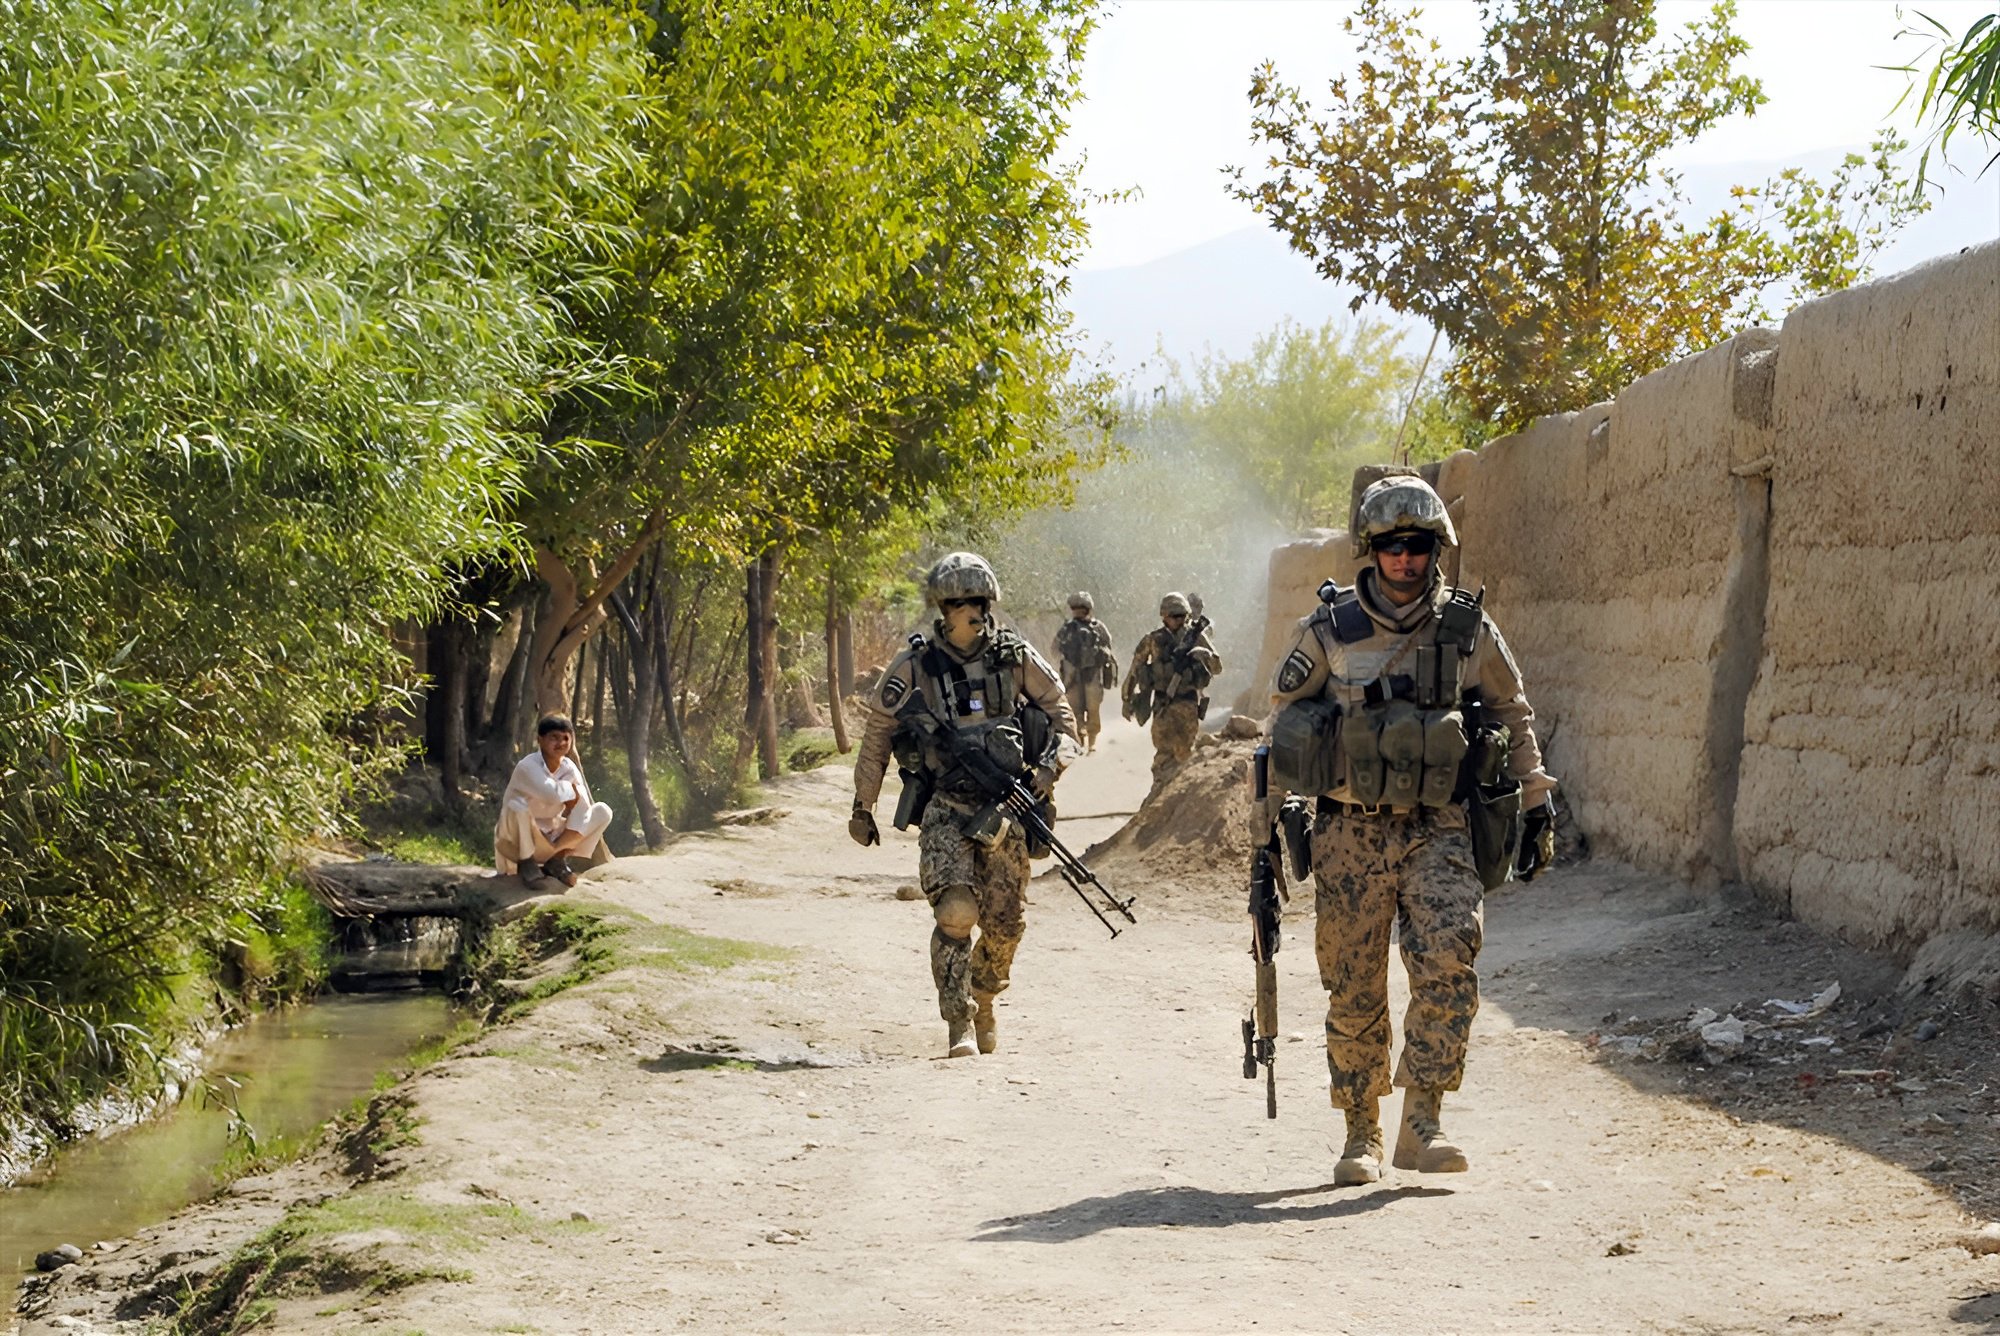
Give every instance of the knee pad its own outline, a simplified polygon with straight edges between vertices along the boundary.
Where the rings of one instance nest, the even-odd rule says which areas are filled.
[[[941,892],[934,906],[936,924],[946,935],[961,939],[969,937],[978,920],[977,900],[970,888],[962,885],[953,885]]]

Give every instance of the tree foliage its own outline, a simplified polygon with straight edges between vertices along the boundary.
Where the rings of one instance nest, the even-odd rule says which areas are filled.
[[[1917,10],[1922,26],[1912,25],[1897,35],[1927,41],[1935,51],[1927,71],[1915,63],[1894,67],[1912,76],[1912,85],[1896,103],[1899,110],[1912,91],[1919,93],[1914,118],[1919,125],[1930,122],[1915,182],[1920,189],[1927,177],[1931,153],[1947,154],[1953,135],[1966,130],[1997,147],[1981,169],[1981,176],[2000,160],[2000,12],[1981,15],[1957,39],[1936,19]]]
[[[1664,153],[1733,115],[1752,113],[1765,100],[1757,81],[1735,70],[1746,50],[1726,0],[1677,33],[1661,34],[1653,0],[1544,0],[1480,5],[1486,37],[1477,55],[1448,60],[1419,28],[1419,13],[1365,0],[1346,24],[1362,48],[1357,72],[1333,81],[1319,110],[1266,63],[1251,79],[1255,132],[1271,149],[1261,180],[1238,168],[1235,189],[1329,277],[1439,328],[1453,349],[1446,380],[1478,420],[1502,429],[1608,397],[1636,378],[1768,316],[1774,303],[1852,284],[1899,221],[1922,204],[1898,190],[1893,160],[1902,143],[1886,135],[1869,158],[1853,154],[1824,182],[1795,171],[1734,192],[1732,207],[1706,220],[1689,220],[1680,175],[1660,164]]]
[[[527,21],[478,0],[379,0],[363,9],[290,0],[0,0],[0,587],[0,846],[1,1103],[106,1062],[108,1028],[165,996],[190,947],[219,935],[301,837],[335,828],[359,776],[393,756],[348,723],[398,703],[411,675],[391,630],[431,607],[442,562],[504,541],[498,518],[553,389],[602,374],[595,353],[570,333],[564,313],[603,283],[589,246],[630,168],[627,128],[642,69],[636,35],[613,14],[546,9]]]
[[[746,557],[801,533],[847,533],[954,494],[1010,506],[1060,493],[1078,456],[1068,424],[1089,416],[1097,391],[1073,373],[1060,296],[1083,233],[1073,174],[1055,161],[1089,20],[1081,2],[837,0],[809,7],[773,0],[726,6],[687,0],[659,5],[643,155],[649,172],[641,235],[614,302],[589,314],[587,327],[629,372],[623,393],[569,396],[553,429],[588,446],[538,479],[520,514],[555,582],[575,581],[576,597],[542,639],[540,672],[553,683],[598,621],[607,592],[672,522],[675,544]]]

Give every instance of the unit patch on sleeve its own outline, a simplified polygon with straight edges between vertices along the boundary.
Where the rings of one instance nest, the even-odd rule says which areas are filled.
[[[883,707],[888,710],[893,711],[900,705],[909,688],[909,684],[903,677],[892,674],[885,678],[881,691],[881,699]]]
[[[1299,690],[1310,676],[1313,666],[1312,659],[1302,650],[1294,649],[1283,662],[1276,677],[1276,688],[1281,694]]]

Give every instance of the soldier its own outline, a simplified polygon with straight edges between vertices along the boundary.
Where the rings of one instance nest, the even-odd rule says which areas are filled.
[[[959,552],[942,557],[926,575],[926,600],[938,610],[930,638],[918,637],[889,664],[871,700],[856,764],[850,835],[863,846],[881,843],[873,811],[892,751],[905,761],[906,804],[928,790],[920,816],[898,810],[919,822],[920,885],[935,914],[930,956],[941,1016],[948,1023],[948,1057],[997,1051],[994,998],[1008,987],[1011,963],[1023,933],[1030,852],[1020,827],[993,810],[964,767],[951,761],[952,746],[975,745],[1017,774],[1031,766],[1030,786],[1045,799],[1076,748],[1074,721],[1053,668],[1024,640],[991,619],[1001,593],[993,569],[976,554]],[[931,735],[941,729],[954,735],[950,743]]]
[[[1206,707],[1205,689],[1221,668],[1221,660],[1207,634],[1206,618],[1192,620],[1189,600],[1176,591],[1163,596],[1160,607],[1163,625],[1148,633],[1136,646],[1122,691],[1124,715],[1144,724],[1150,716],[1155,754],[1151,769],[1155,789],[1191,754]]]
[[[1101,704],[1104,691],[1117,681],[1117,666],[1108,629],[1093,614],[1094,604],[1088,592],[1078,591],[1067,599],[1071,617],[1057,632],[1052,649],[1084,749],[1092,752],[1101,728]]]
[[[1426,1172],[1463,1172],[1468,1160],[1441,1128],[1442,1094],[1460,1087],[1479,988],[1474,962],[1482,940],[1482,884],[1497,885],[1518,855],[1510,842],[1495,860],[1485,823],[1473,838],[1465,809],[1454,803],[1468,751],[1488,765],[1483,780],[1510,833],[1523,809],[1518,874],[1531,878],[1551,857],[1554,779],[1544,771],[1518,666],[1479,598],[1442,582],[1439,549],[1457,540],[1442,498],[1415,476],[1391,476],[1371,485],[1360,498],[1354,535],[1357,554],[1372,557],[1352,589],[1323,591],[1330,600],[1299,624],[1297,639],[1275,673],[1270,731],[1288,731],[1276,708],[1300,701],[1338,705],[1338,744],[1328,741],[1317,817],[1311,828],[1318,965],[1329,996],[1326,1031],[1332,1105],[1344,1113],[1347,1137],[1334,1175],[1337,1185],[1379,1180],[1385,1148],[1378,1101],[1392,1090],[1386,964],[1392,921],[1398,924],[1411,995],[1395,1084],[1406,1087],[1394,1166]],[[1269,833],[1269,810],[1252,814],[1260,839]],[[1504,724],[1512,747],[1492,730]]]

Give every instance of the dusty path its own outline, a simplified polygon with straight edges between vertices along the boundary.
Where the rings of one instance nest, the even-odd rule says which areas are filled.
[[[626,970],[568,993],[413,1081],[419,1143],[391,1153],[395,1174],[365,1189],[445,1213],[518,1206],[514,1223],[447,1245],[384,1225],[344,1242],[444,1260],[460,1275],[379,1294],[306,1294],[279,1304],[270,1330],[630,1332],[667,1330],[1878,1331],[2000,1330],[2000,1259],[1953,1247],[1969,1222],[1948,1193],[1907,1167],[1932,1152],[1893,1148],[1912,1112],[1887,1108],[1879,1081],[1833,1086],[1842,1055],[1825,1057],[1827,1095],[1805,1116],[1715,1105],[1762,1088],[1801,1089],[1793,1068],[1736,1081],[1697,1067],[1604,1059],[1584,1038],[1605,1012],[1668,1016],[1753,995],[1796,997],[1834,962],[1852,999],[1882,985],[1865,963],[1698,901],[1672,884],[1586,863],[1494,901],[1469,1088],[1448,1106],[1473,1172],[1433,1178],[1395,1172],[1374,1189],[1331,1189],[1338,1125],[1325,1105],[1320,994],[1298,905],[1282,959],[1281,1119],[1264,1120],[1261,1084],[1241,1080],[1236,1034],[1250,982],[1235,879],[1172,886],[1123,874],[1143,920],[1113,943],[1059,882],[1039,881],[996,1056],[946,1062],[927,975],[927,909],[893,896],[914,874],[913,839],[859,852],[845,838],[846,774],[833,767],[777,786],[781,821],[685,840],[664,856],[625,860],[585,884],[590,895],[702,933],[777,945],[789,955],[691,975]],[[1144,738],[1123,725],[1062,784],[1066,809],[1129,812],[1145,790]],[[1991,1091],[1961,1091],[1948,1105],[1983,1126],[1990,1145]],[[1079,848],[1120,824],[1115,816],[1064,827]]]

